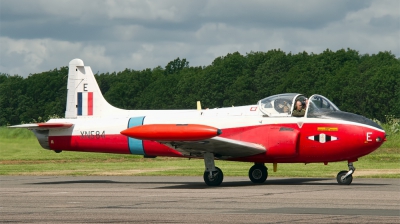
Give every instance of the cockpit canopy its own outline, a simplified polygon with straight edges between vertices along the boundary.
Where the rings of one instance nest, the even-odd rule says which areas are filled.
[[[258,102],[259,107],[261,112],[265,115],[271,117],[288,117],[292,116],[292,113],[295,108],[296,100],[302,102],[302,107],[305,108],[305,117],[316,117],[321,114],[328,111],[340,111],[338,107],[325,97],[317,94],[313,95],[308,99],[304,95],[296,93],[285,93],[271,96],[263,99]]]

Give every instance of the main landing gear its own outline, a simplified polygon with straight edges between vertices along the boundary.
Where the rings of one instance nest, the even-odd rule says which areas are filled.
[[[222,170],[217,167],[215,167],[214,158],[214,154],[212,153],[206,152],[205,154],[204,152],[205,171],[203,176],[205,183],[209,186],[218,186],[222,183],[223,179],[223,174]]]
[[[205,182],[208,186],[218,186],[222,183],[224,175],[223,174],[222,170],[215,166],[214,159],[214,155],[213,153],[206,152],[204,155],[205,169],[203,177]],[[268,170],[264,163],[254,163],[256,164],[252,166],[249,171],[249,177],[252,182],[255,183],[259,184],[264,183],[268,176]]]
[[[264,183],[268,176],[268,170],[266,166],[262,163],[254,163],[256,164],[252,166],[249,171],[249,177],[252,182],[255,183],[259,184]]]
[[[349,185],[351,184],[353,179],[352,174],[354,173],[355,169],[352,162],[350,162],[348,163],[349,171],[340,171],[337,175],[337,182],[341,185]]]

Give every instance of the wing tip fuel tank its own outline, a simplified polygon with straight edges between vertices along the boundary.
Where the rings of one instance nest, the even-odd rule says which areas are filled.
[[[164,141],[193,141],[202,140],[218,136],[223,132],[220,129],[213,127],[205,125],[191,124],[147,124],[126,129],[120,132],[123,135],[134,138],[143,140]]]

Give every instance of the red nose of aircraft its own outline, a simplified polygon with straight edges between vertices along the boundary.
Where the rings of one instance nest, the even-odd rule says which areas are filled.
[[[353,141],[351,141],[355,143],[357,138],[361,141],[356,146],[351,149],[357,153],[357,157],[360,157],[369,154],[377,149],[383,144],[386,139],[386,134],[384,130],[380,125],[373,121],[360,115],[353,114],[350,121],[356,122],[362,124],[362,127],[360,127],[360,133],[353,128],[354,132],[351,133],[352,136],[354,136]]]
[[[386,134],[384,130],[382,128],[381,130],[367,126],[367,127],[362,128],[364,129],[364,150],[365,154],[368,154],[372,152],[381,146],[386,140]]]
[[[223,132],[221,130],[214,127],[204,125],[192,124],[148,124],[146,125],[138,126],[126,129],[120,132],[123,135],[134,138],[143,140],[164,141],[191,141],[202,140],[214,137],[219,135]]]

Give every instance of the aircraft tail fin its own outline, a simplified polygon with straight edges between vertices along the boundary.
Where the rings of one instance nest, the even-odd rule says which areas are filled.
[[[121,111],[121,109],[116,108],[110,105],[104,98],[101,92],[90,66],[84,66],[82,59],[74,59],[69,63],[68,82],[67,87],[68,91],[67,96],[67,102],[66,107],[65,118],[77,118],[102,117],[112,113],[116,111]]]

